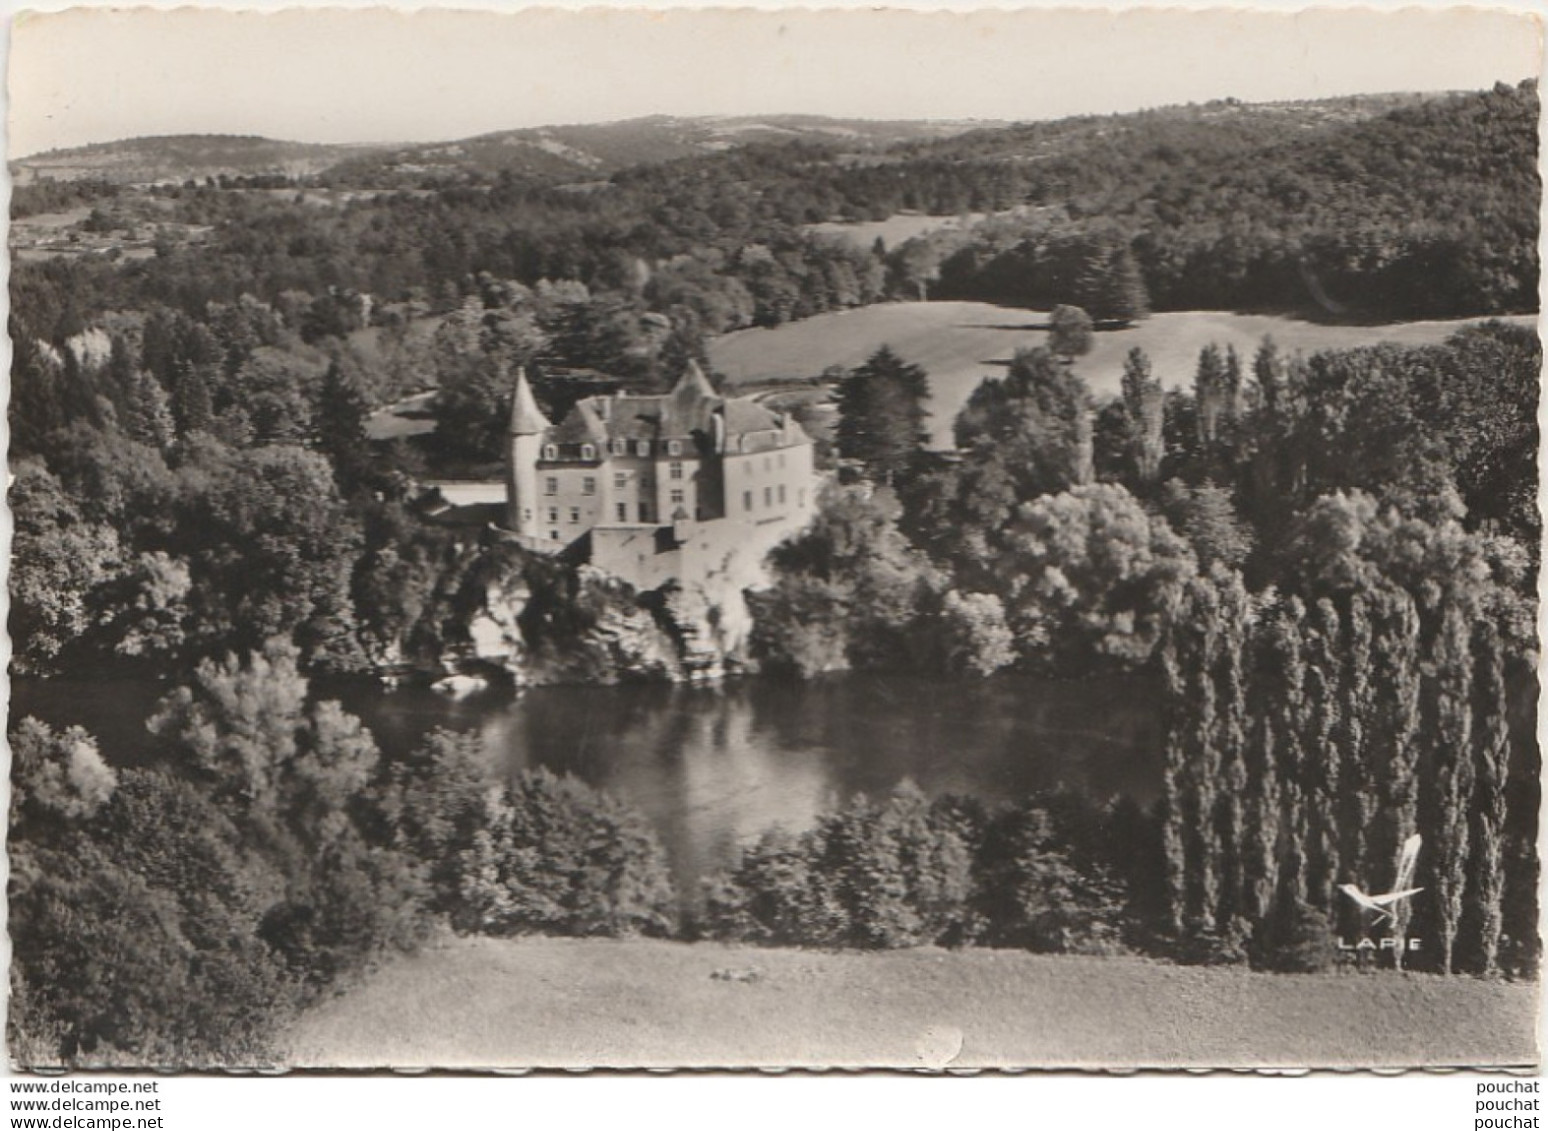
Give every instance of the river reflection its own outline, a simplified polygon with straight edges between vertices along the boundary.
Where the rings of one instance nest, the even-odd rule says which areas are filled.
[[[929,794],[961,793],[992,802],[1020,797],[1034,790],[1064,786],[1098,797],[1125,795],[1148,804],[1160,789],[1160,750],[1154,691],[1145,680],[1131,678],[1074,684],[1020,679],[977,684],[951,684],[895,677],[844,676],[802,685],[750,680],[721,689],[644,687],[539,689],[481,712],[475,726],[512,773],[533,765],[571,773],[631,803],[647,815],[664,840],[679,879],[691,881],[733,861],[738,848],[774,825],[798,832],[857,793],[883,794],[908,777]],[[368,724],[386,721],[366,710]]]
[[[880,796],[908,777],[929,794],[961,793],[992,803],[1063,785],[1097,798],[1128,796],[1148,805],[1160,790],[1161,760],[1156,687],[1144,677],[1125,677],[1071,683],[1008,676],[977,683],[949,683],[907,677],[844,675],[802,684],[749,680],[717,688],[647,686],[538,688],[516,697],[494,691],[454,702],[427,690],[386,691],[360,684],[316,688],[362,717],[388,755],[408,751],[436,726],[478,731],[494,756],[513,773],[533,765],[571,773],[637,807],[650,819],[668,850],[677,879],[690,892],[700,877],[734,861],[737,849],[776,824],[795,832],[810,827],[818,814],[862,792]],[[53,723],[80,722],[102,738],[105,752],[140,761],[151,745],[142,725],[163,685],[95,684],[87,697],[79,685],[20,683],[15,689],[17,714],[36,713]]]

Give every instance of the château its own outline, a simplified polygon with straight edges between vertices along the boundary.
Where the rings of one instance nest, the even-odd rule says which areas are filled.
[[[811,438],[793,417],[760,404],[755,397],[724,397],[716,392],[699,367],[691,362],[670,393],[650,395],[622,393],[584,398],[556,425],[537,406],[525,372],[517,374],[507,446],[507,526],[530,548],[553,552],[579,546],[589,562],[640,587],[654,587],[670,580],[699,581],[723,559],[743,550],[766,549],[807,524],[815,512],[818,483]]]

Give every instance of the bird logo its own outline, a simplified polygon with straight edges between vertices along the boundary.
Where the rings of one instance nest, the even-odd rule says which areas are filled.
[[[1371,896],[1354,884],[1342,884],[1338,888],[1363,909],[1376,915],[1374,922],[1394,921],[1393,908],[1400,901],[1411,897],[1425,889],[1418,887],[1409,887],[1413,879],[1422,838],[1418,833],[1407,838],[1402,847],[1393,891]]]

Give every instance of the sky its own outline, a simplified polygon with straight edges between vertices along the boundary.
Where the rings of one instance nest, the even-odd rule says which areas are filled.
[[[809,113],[842,117],[1028,120],[1233,97],[1258,101],[1405,90],[1478,89],[1539,74],[1542,48],[1538,24],[1519,10],[1426,9],[1327,11],[1050,10],[970,11],[613,8],[405,12],[382,8],[270,11],[85,8],[13,16],[9,61],[10,155],[130,137],[178,133],[227,133],[332,143],[448,140],[507,128],[614,120],[645,115]]]

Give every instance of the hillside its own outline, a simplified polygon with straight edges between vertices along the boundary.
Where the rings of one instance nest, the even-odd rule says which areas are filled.
[[[750,144],[780,144],[803,141],[831,142],[847,151],[865,152],[900,143],[938,139],[997,123],[934,121],[863,121],[800,115],[773,115],[758,117],[647,117],[612,123],[563,125],[508,130],[452,141],[395,146],[309,144],[249,136],[217,135],[173,135],[128,139],[36,154],[10,162],[13,175],[22,184],[46,180],[101,180],[116,184],[141,184],[192,179],[267,176],[311,177],[328,171],[330,183],[375,187],[413,181],[492,177],[505,172],[540,180],[568,180],[603,177],[632,166],[720,152]]]
[[[120,184],[138,184],[226,176],[309,176],[332,166],[358,151],[359,147],[288,142],[259,137],[223,135],[178,135],[129,139],[43,153],[11,161],[10,168],[18,183],[25,184],[41,180],[100,180]]]
[[[940,138],[987,125],[983,122],[842,120],[815,116],[775,115],[758,117],[715,117],[693,118],[654,116],[611,123],[567,125],[501,131],[448,143],[405,146],[361,155],[332,170],[330,181],[376,185],[412,180],[452,180],[468,176],[489,177],[509,173],[541,180],[581,180],[603,178],[630,167],[718,153],[752,144],[780,145],[798,142],[830,142],[847,152],[873,151],[901,142]]]
[[[1044,956],[1015,951],[909,950],[864,954],[645,941],[455,938],[390,966],[303,1017],[290,1036],[287,1061],[297,1067],[685,1066],[830,1065],[913,1067],[1377,1066],[1534,1064],[1536,986],[1395,975],[1266,975],[1237,970],[1177,967],[1139,959]]]
[[[976,302],[889,303],[819,316],[771,329],[751,329],[727,335],[709,344],[710,363],[733,384],[798,381],[814,377],[833,364],[853,369],[884,344],[928,372],[932,390],[930,427],[934,446],[950,446],[952,423],[974,388],[986,377],[1001,375],[1015,350],[1041,345],[1046,337],[1047,315]],[[1124,359],[1131,348],[1140,347],[1150,357],[1156,377],[1170,388],[1190,385],[1200,350],[1212,343],[1234,347],[1247,361],[1268,333],[1285,352],[1341,349],[1387,341],[1408,345],[1437,344],[1468,322],[1464,320],[1393,323],[1373,326],[1329,325],[1277,316],[1200,311],[1158,314],[1130,327],[1095,334],[1093,351],[1075,365],[1097,399],[1118,394]],[[1530,326],[1535,318],[1512,319]]]

